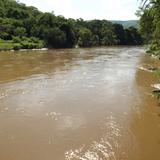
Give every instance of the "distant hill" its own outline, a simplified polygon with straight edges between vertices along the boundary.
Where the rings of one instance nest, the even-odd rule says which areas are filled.
[[[137,20],[131,20],[123,21],[119,20],[121,21],[117,20],[112,20],[111,22],[113,23],[122,24],[125,28],[132,27],[138,28],[139,24],[139,21]]]

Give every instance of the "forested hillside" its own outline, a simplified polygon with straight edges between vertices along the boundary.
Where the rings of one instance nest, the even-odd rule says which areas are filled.
[[[34,7],[27,7],[25,4],[19,3],[13,0],[0,0],[0,49],[19,49],[23,48],[27,49],[36,48],[48,47],[55,48],[71,48],[77,45],[81,47],[99,46],[104,45],[102,46],[109,45],[138,45],[142,44],[142,39],[137,29],[133,27],[125,28],[120,24],[113,24],[106,20],[96,20],[86,21],[82,19],[76,19],[78,20],[71,19],[67,19],[62,16],[55,16],[54,13],[43,13]]]
[[[110,22],[123,25],[124,28],[133,27],[137,28],[138,30],[139,26],[139,21],[137,20],[133,20],[121,21],[113,20]]]

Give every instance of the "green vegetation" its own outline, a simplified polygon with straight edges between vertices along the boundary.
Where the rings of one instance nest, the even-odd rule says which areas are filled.
[[[139,11],[139,14],[141,18],[140,21],[140,28],[141,34],[142,34],[145,41],[145,43],[150,45],[149,49],[148,53],[149,52],[156,55],[156,56],[160,57],[160,0],[142,0],[142,7]]]
[[[40,12],[37,8],[33,7],[27,7],[25,4],[19,3],[14,0],[0,0],[0,50],[9,49],[27,49],[47,47],[52,48],[71,48],[77,45],[81,47],[101,46],[112,45],[141,45],[143,41],[138,30],[134,27],[125,28],[120,24],[114,24],[109,21],[105,20],[97,20],[85,21],[82,19],[73,20],[75,19],[67,19],[62,16],[55,16],[54,13],[46,13]]]
[[[156,69],[153,73],[157,78],[160,78],[160,69]]]
[[[25,37],[13,37],[12,40],[4,40],[0,39],[0,50],[12,50],[27,49],[38,49],[43,48],[44,44],[43,41],[40,40],[34,37],[29,38]]]
[[[140,31],[144,39],[146,44],[149,44],[149,49],[147,52],[160,59],[160,0],[142,0],[142,8],[139,10],[139,14],[141,18],[140,21]],[[159,88],[155,88],[157,89],[153,90],[153,94],[159,101],[160,99],[160,90]],[[159,80],[160,76],[160,69],[158,69],[154,71],[154,74]]]
[[[5,41],[0,39],[0,50],[9,50],[13,49],[13,45],[12,41]]]
[[[152,92],[154,97],[158,99],[160,103],[160,89],[155,87],[153,88],[155,88]],[[160,69],[158,67],[154,72],[153,70],[153,74],[156,78],[160,79]]]

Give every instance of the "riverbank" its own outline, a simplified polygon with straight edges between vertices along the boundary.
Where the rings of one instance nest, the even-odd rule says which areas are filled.
[[[156,97],[159,102],[160,102],[160,82],[159,84],[160,76],[160,61],[159,63],[160,58],[160,54],[158,50],[156,51],[158,52],[150,51],[152,50],[146,52],[149,54],[151,61],[153,58],[154,63],[150,65],[139,67],[140,70],[146,71],[152,73],[152,76],[153,74],[155,81],[156,79],[156,83],[151,85],[152,89],[153,87],[152,92],[153,96]]]
[[[151,57],[156,59],[160,59],[160,47],[156,44],[153,44],[149,45],[147,50],[146,53],[148,53]]]

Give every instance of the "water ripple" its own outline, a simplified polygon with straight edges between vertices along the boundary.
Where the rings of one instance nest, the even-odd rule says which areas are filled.
[[[110,116],[106,118],[106,123],[105,127],[106,131],[103,137],[98,141],[93,141],[91,145],[88,147],[87,147],[84,145],[78,149],[73,150],[73,149],[70,150],[65,153],[65,159],[68,160],[106,160],[114,160],[119,159],[120,156],[122,157],[122,155],[120,155],[117,152],[119,149],[120,145],[118,139],[120,139],[121,135],[121,129],[118,123],[116,122],[114,117],[112,116]],[[124,154],[123,152],[122,154]]]

